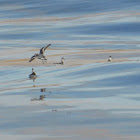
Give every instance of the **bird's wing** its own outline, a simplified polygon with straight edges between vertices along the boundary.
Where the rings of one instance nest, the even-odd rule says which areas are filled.
[[[44,54],[44,47],[40,49],[40,54]]]
[[[44,46],[44,52],[48,47],[52,44],[47,45],[45,48]]]
[[[33,61],[36,57],[35,55],[31,57],[29,61],[29,62]]]
[[[47,45],[47,46],[40,49],[40,54],[44,54],[44,51],[52,44]]]

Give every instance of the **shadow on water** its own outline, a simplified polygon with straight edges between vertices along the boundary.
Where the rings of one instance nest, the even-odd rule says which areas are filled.
[[[32,98],[31,101],[43,101],[45,97],[46,99],[46,96],[44,95],[40,95],[39,98]]]

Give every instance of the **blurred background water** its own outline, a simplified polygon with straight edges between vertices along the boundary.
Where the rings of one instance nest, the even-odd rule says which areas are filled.
[[[0,49],[5,48],[39,47],[39,48],[49,43],[53,44],[53,47],[76,48],[84,48],[107,49],[137,49],[140,47],[139,44],[140,28],[139,30],[140,11],[139,13],[140,5],[140,0],[85,0],[70,0],[72,1],[64,0],[25,0],[0,0]]]

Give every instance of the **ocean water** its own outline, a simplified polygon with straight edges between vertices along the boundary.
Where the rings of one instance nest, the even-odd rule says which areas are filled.
[[[1,18],[0,25],[0,48],[11,48],[34,47],[38,47],[43,46],[49,43],[53,44],[53,47],[75,48],[79,48],[112,49],[139,49],[139,12],[140,4],[139,0],[119,0],[115,1],[111,0],[86,0],[88,1],[80,0],[74,0],[70,1],[66,0],[58,0],[60,1],[52,0],[32,0],[28,1],[16,0],[12,1],[8,0],[0,0],[1,9],[0,10],[1,13],[0,18]]]
[[[4,139],[8,139],[12,138],[17,139],[35,139],[39,140],[44,138],[51,139],[72,139],[74,140],[79,139],[90,139],[96,136],[99,140],[109,139],[113,140],[117,138],[122,139],[126,138],[130,140],[134,138],[136,140],[140,138],[139,132],[140,112],[139,105],[140,107],[139,80],[139,73],[140,65],[138,61],[134,62],[103,63],[96,63],[73,67],[53,66],[45,67],[47,66],[35,67],[38,77],[34,82],[27,77],[31,70],[31,67],[16,67],[8,66],[0,67],[0,109],[0,137]],[[31,101],[31,99],[38,98],[42,94],[46,96],[45,101]],[[45,88],[46,92],[41,92],[41,88]],[[85,131],[88,131],[89,135]],[[83,134],[81,134],[83,130]]]
[[[66,60],[74,60],[74,59],[91,61],[82,65],[74,65],[70,66],[64,65],[51,65],[51,66],[39,64],[34,66],[35,71],[38,76],[35,81],[28,79],[31,72],[32,65],[15,65],[4,66],[4,64],[0,66],[0,139],[4,139],[9,140],[13,139],[18,140],[68,140],[90,140],[94,138],[94,140],[140,140],[140,92],[140,71],[139,52],[139,36],[140,0],[134,0],[70,0],[72,1],[64,0],[29,0],[31,1],[23,0],[0,0],[0,61],[6,60],[30,58],[37,50],[47,44],[51,43],[51,49],[47,53],[48,60],[51,55],[65,54]],[[118,58],[123,59],[127,58],[133,61],[121,61],[109,63],[106,62],[92,63],[91,60],[106,59],[110,52],[104,53],[96,52],[93,54],[78,53],[78,51],[86,48],[90,49],[119,50],[137,50],[137,52],[128,51],[126,52],[112,52],[114,60]],[[42,101],[32,101],[32,99],[38,99],[41,94],[47,97]],[[45,92],[41,92],[41,89],[45,89]],[[29,50],[33,47],[33,51]],[[62,50],[54,50],[60,48]],[[69,51],[71,54],[67,55]]]

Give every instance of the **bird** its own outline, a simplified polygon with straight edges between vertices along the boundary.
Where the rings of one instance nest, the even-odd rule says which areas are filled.
[[[37,77],[36,73],[35,73],[33,68],[32,67],[32,72],[29,76],[30,79],[33,79],[33,83],[34,81]]]
[[[47,46],[40,49],[40,53],[37,53],[30,58],[29,62],[30,62],[37,58],[42,60],[43,65],[44,64],[43,60],[45,60],[45,63],[47,59],[46,58],[44,54],[45,50],[52,44],[48,44]]]
[[[112,59],[112,56],[109,56],[108,61],[109,63]]]
[[[61,59],[61,62],[57,63],[53,63],[55,64],[59,64],[63,65],[64,63],[65,58],[63,56]]]
[[[60,64],[62,64],[63,66],[65,58],[63,57],[62,56]]]

